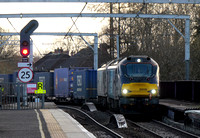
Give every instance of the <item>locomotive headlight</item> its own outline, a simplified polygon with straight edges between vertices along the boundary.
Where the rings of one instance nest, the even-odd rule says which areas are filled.
[[[152,94],[156,94],[156,90],[154,89],[152,89],[151,92]]]
[[[141,59],[137,59],[137,62],[141,62]]]
[[[128,90],[127,89],[123,89],[122,93],[125,94],[129,93],[128,92]]]

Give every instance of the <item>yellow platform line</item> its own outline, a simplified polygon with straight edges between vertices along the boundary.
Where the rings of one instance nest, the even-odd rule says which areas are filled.
[[[51,113],[46,109],[42,109],[40,110],[42,113],[47,126],[49,132],[51,136],[51,138],[66,138],[66,136],[62,129]]]

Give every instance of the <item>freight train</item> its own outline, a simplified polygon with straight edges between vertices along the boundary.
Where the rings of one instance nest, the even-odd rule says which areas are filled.
[[[103,66],[97,70],[82,67],[80,68],[59,68],[54,70],[54,72],[34,72],[34,79],[31,83],[43,82],[44,84],[43,88],[47,91],[46,98],[66,102],[72,101],[78,103],[82,103],[89,100],[93,100],[99,105],[120,111],[122,113],[130,113],[139,107],[140,109],[144,109],[144,107],[151,107],[159,104],[159,67],[157,63],[151,58],[147,56],[131,56],[118,60],[114,60]],[[15,83],[21,83],[17,78],[17,73],[13,73],[15,74],[9,75],[9,81]],[[7,79],[2,79],[7,75],[0,75],[0,83],[6,83]]]
[[[130,56],[125,58],[117,60],[112,61],[98,69],[98,79],[97,83],[98,87],[98,103],[107,106],[112,109],[116,109],[123,113],[132,113],[138,110],[140,111],[145,109],[149,109],[159,104],[159,67],[157,63],[151,58],[147,56]]]

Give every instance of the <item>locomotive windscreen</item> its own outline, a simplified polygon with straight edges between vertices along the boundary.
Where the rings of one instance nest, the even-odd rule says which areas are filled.
[[[130,77],[151,77],[152,75],[152,69],[154,67],[150,64],[127,64],[126,67],[126,74]]]

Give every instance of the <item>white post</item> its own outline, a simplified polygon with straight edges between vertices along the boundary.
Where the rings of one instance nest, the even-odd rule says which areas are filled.
[[[94,69],[97,70],[98,68],[98,37],[96,34],[94,37]]]
[[[31,62],[32,66],[30,66],[30,69],[33,70],[33,46],[33,42],[34,41],[30,40],[30,51],[29,62],[30,64]]]
[[[186,69],[185,71],[186,75],[185,73],[186,80],[189,80],[190,70],[190,19],[186,19],[185,22],[185,69]]]
[[[117,59],[119,59],[120,54],[119,51],[120,53],[119,48],[119,35],[116,36],[117,42]]]

